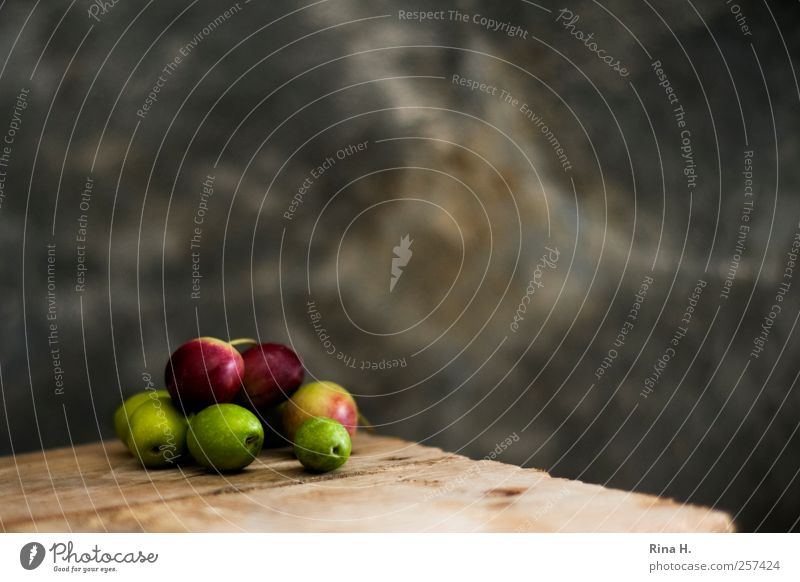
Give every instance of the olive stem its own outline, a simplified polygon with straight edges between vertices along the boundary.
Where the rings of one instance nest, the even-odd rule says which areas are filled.
[[[256,345],[258,343],[256,340],[249,338],[240,338],[238,339],[232,340],[228,342],[231,346],[236,346],[246,344],[252,345]]]

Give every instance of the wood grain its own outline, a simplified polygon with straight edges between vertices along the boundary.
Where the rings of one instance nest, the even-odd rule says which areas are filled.
[[[119,443],[108,442],[0,458],[0,524],[4,531],[188,531],[197,532],[220,531],[328,531],[628,532],[727,532],[735,530],[731,518],[723,512],[682,504],[652,496],[621,491],[553,477],[544,472],[491,461],[474,461],[433,448],[393,438],[358,434],[354,441],[353,456],[343,468],[323,476],[306,473],[287,449],[264,450],[258,460],[242,472],[226,475],[205,472],[194,464],[171,470],[144,471]]]

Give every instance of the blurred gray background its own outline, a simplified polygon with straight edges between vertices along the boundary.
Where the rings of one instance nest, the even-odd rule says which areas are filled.
[[[305,361],[308,378],[330,379],[347,386],[378,430],[481,459],[511,434],[520,437],[498,459],[609,486],[655,493],[729,510],[743,530],[797,530],[800,515],[797,332],[799,281],[792,278],[792,244],[799,231],[797,62],[800,7],[796,2],[668,2],[576,1],[567,6],[540,2],[203,2],[7,2],[0,4],[0,138],[11,138],[0,175],[0,291],[2,299],[0,454],[111,438],[111,415],[123,397],[143,389],[147,373],[160,383],[168,354],[194,336],[251,337],[291,344]],[[411,259],[390,292],[393,250],[409,234]],[[424,22],[407,12],[438,11]],[[620,60],[625,76],[600,58]]]

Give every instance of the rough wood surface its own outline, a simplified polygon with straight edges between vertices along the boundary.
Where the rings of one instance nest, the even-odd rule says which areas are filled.
[[[392,438],[357,434],[352,457],[342,469],[321,476],[305,473],[287,449],[265,450],[257,461],[240,473],[229,475],[210,474],[191,464],[180,469],[144,471],[119,443],[108,442],[0,458],[0,524],[4,531],[247,531],[485,531],[514,532],[670,531],[725,532],[735,529],[729,516],[722,512],[661,499],[553,477],[543,472],[490,461],[474,461],[436,449]]]

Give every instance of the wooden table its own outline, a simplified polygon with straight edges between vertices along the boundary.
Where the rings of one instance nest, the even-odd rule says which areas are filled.
[[[240,473],[225,476],[207,473],[193,464],[179,469],[144,471],[119,443],[107,442],[0,458],[0,524],[4,531],[246,531],[325,531],[590,532],[594,531],[697,532],[727,532],[735,530],[731,518],[723,512],[549,476],[546,472],[489,461],[475,461],[434,448],[387,437],[359,434],[354,438],[353,455],[345,466],[330,474],[314,475],[305,472],[287,449],[264,450],[257,461]]]

